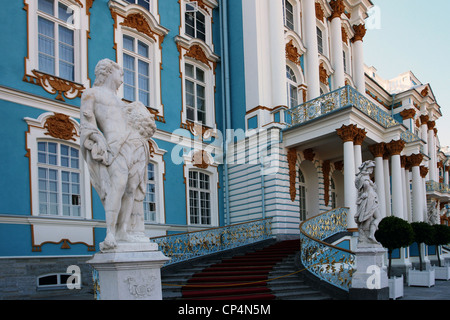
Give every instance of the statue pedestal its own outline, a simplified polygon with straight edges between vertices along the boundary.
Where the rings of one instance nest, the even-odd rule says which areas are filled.
[[[97,289],[100,293],[100,300],[162,300],[162,295],[161,276],[160,269],[169,259],[160,252],[156,243],[119,243],[117,248],[96,253],[88,262],[98,273],[98,282]]]
[[[355,251],[356,257],[356,271],[352,277],[352,282],[350,290],[350,300],[389,300],[389,295],[388,278],[384,262],[386,250],[380,246],[358,246]]]

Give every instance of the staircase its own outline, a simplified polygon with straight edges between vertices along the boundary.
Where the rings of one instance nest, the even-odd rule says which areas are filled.
[[[163,299],[214,300],[274,300],[329,299],[329,297],[308,286],[301,280],[294,263],[295,255],[300,249],[299,239],[274,243],[258,249],[239,254],[225,256],[215,260],[208,261],[193,265],[180,271],[162,275],[163,289]]]

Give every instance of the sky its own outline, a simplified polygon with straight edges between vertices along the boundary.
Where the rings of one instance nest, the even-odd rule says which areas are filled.
[[[366,23],[368,30],[364,39],[364,51],[365,63],[369,66],[374,66],[378,71],[379,76],[385,79],[391,79],[404,72],[411,71],[424,84],[430,84],[437,101],[440,106],[443,117],[437,121],[438,134],[441,143],[441,147],[450,146],[450,20],[448,16],[450,9],[450,0],[372,0],[375,7],[370,18]]]

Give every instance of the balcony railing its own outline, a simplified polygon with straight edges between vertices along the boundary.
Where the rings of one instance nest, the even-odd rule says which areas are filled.
[[[429,192],[437,192],[449,194],[450,192],[450,186],[444,183],[440,183],[435,181],[429,180],[431,181],[426,181],[426,191]]]
[[[350,86],[346,86],[331,92],[298,106],[286,111],[288,114],[288,127],[293,127],[346,107],[352,106],[358,109],[385,128],[396,126],[401,124],[391,116],[391,115],[380,108],[374,103],[368,99],[354,88]],[[410,131],[404,131],[401,137],[407,143],[421,140],[417,135]]]
[[[338,233],[347,231],[347,218],[348,208],[339,208],[325,213],[304,222],[300,225],[301,253],[301,262],[306,269],[320,279],[348,292],[351,284],[352,276],[355,270],[355,254],[351,251],[328,244],[324,240]]]
[[[228,226],[208,229],[200,231],[177,234],[160,237],[151,238],[150,241],[158,243],[159,247],[163,254],[172,259],[164,265],[173,264],[179,262],[184,261],[234,248],[243,246],[272,238],[272,232],[271,228],[272,218],[267,218]]]

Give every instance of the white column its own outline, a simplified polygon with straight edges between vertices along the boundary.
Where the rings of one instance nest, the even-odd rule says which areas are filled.
[[[354,146],[355,166],[355,171],[358,172],[360,165],[361,167],[362,161],[362,144],[367,134],[367,132],[363,129],[356,128],[356,135],[354,139]]]
[[[343,59],[342,29],[341,17],[337,13],[332,15],[335,16],[331,21],[331,61],[335,74],[334,72],[333,90],[340,88],[345,86],[345,75]]]
[[[387,216],[386,213],[386,204],[385,183],[384,174],[383,155],[385,151],[385,143],[380,143],[378,144],[372,145],[368,148],[374,157],[375,165],[375,183],[377,187],[379,203],[380,205],[380,214],[383,218]]]
[[[449,170],[448,163],[447,165],[444,169],[444,183],[447,185],[449,185],[449,173],[448,168]]]
[[[405,196],[406,204],[405,210],[406,208],[406,216],[405,220],[411,222],[412,220],[412,209],[411,194],[411,190],[410,173],[408,169],[405,169],[405,180],[406,192]]]
[[[435,139],[434,130],[429,130],[428,133],[428,153],[430,158],[429,165],[429,171],[430,169],[429,175],[429,179],[433,181],[438,181],[437,176],[437,163],[436,158]]]
[[[355,173],[356,175],[355,166],[354,141],[359,129],[355,125],[351,124],[347,126],[343,125],[341,128],[336,130],[339,137],[343,140],[344,162],[344,182],[345,200],[344,198],[345,205],[349,210],[347,217],[347,229],[350,231],[356,231],[358,227],[354,219],[357,211],[357,207],[356,203],[357,199],[357,192],[355,184]]]
[[[355,184],[355,175],[354,150],[353,141],[344,142],[344,178],[345,200],[345,206],[350,209],[347,220],[349,230],[357,229],[357,225],[354,219],[357,210],[356,205],[357,196],[357,192]]]
[[[269,12],[269,21],[270,27],[269,27],[271,74],[272,107],[275,107],[283,105],[287,105],[286,76],[286,61],[285,44],[284,33],[283,10],[281,1],[272,1],[268,0]]]
[[[426,178],[427,174],[424,173],[430,169],[425,167],[421,167],[421,170],[425,171],[425,172],[421,172],[422,184],[421,182],[422,188],[422,208],[421,221],[427,221],[427,204],[426,185]]]
[[[303,0],[303,11],[305,38],[305,45],[307,49],[305,56],[306,81],[308,88],[307,95],[307,99],[310,100],[317,98],[320,94],[320,89],[318,49],[316,25],[315,0]]]
[[[404,166],[402,162],[404,161],[402,159],[401,162],[401,170],[402,186],[402,190],[403,196],[402,194],[403,204],[403,219],[408,222],[407,197],[406,178],[406,171]]]
[[[392,214],[397,217],[402,218],[404,217],[403,198],[403,187],[401,170],[401,159],[400,154],[404,147],[405,143],[401,140],[396,140],[386,145],[391,155],[391,164],[392,186]]]
[[[412,222],[419,222],[423,221],[423,183],[422,178],[420,174],[420,166],[412,166],[412,205],[413,203],[412,210]]]
[[[366,31],[364,24],[360,24],[358,25],[354,25],[353,27],[355,31],[355,35],[353,39],[352,38],[353,46],[354,74],[354,79],[357,90],[362,94],[365,95],[365,84],[364,61],[363,39],[365,35]]]
[[[385,190],[385,196],[386,212],[386,216],[390,216],[392,215],[391,202],[391,186],[390,171],[389,158],[383,156],[383,168],[384,172]]]
[[[420,116],[421,126],[421,139],[426,142],[428,143],[428,128],[427,123],[429,119],[429,116],[427,115],[422,115]],[[426,145],[423,151],[427,156],[428,154],[428,148]]]

